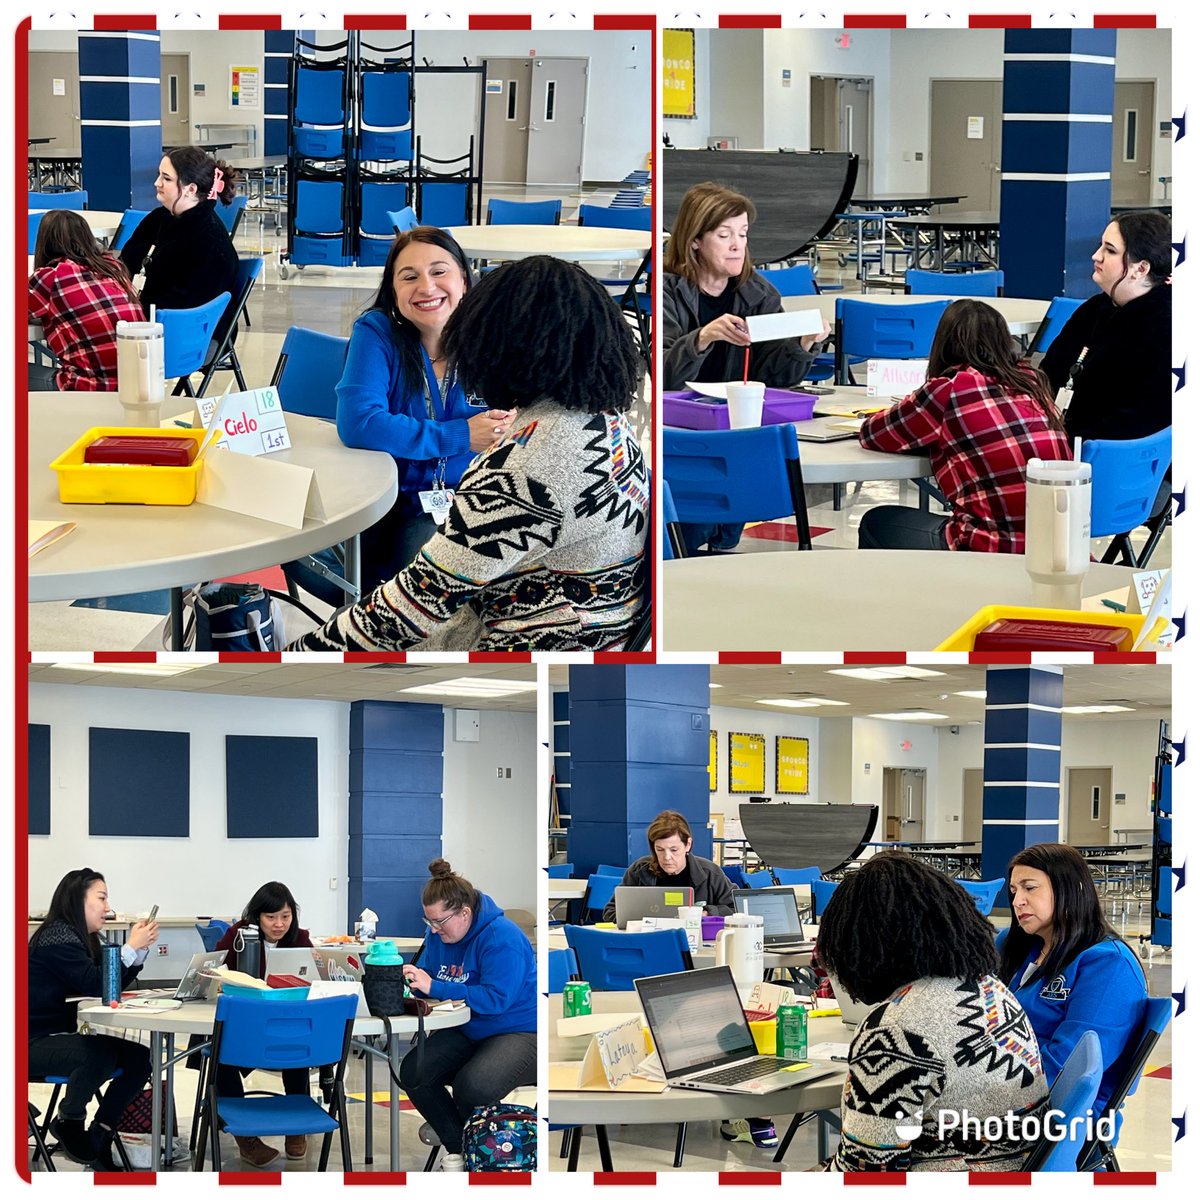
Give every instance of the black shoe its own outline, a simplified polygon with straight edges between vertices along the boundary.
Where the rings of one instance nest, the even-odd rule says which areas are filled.
[[[73,1161],[89,1166],[96,1158],[96,1144],[90,1132],[85,1127],[83,1119],[69,1119],[59,1116],[50,1123],[49,1131],[57,1140],[62,1152]]]
[[[124,1166],[114,1154],[114,1145],[115,1139],[118,1135],[111,1129],[107,1129],[94,1122],[89,1130],[94,1146],[94,1155],[93,1166],[96,1171],[124,1171]]]

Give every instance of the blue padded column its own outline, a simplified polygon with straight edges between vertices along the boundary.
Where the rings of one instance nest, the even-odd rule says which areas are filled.
[[[552,744],[553,770],[558,800],[560,827],[569,828],[571,817],[570,703],[569,691],[552,693]]]
[[[987,698],[984,725],[982,879],[1004,878],[1010,857],[1028,845],[1059,840],[1063,674],[1060,667],[997,668],[988,668],[986,675]],[[995,901],[1000,908],[1007,905],[1007,884]]]
[[[130,207],[149,210],[156,206],[154,184],[162,154],[160,62],[160,36],[156,30],[80,33],[78,39],[83,187],[89,192],[88,206],[100,210],[121,211]]]
[[[1090,257],[1110,219],[1112,132],[1115,79],[1116,30],[1110,29],[1040,29],[1006,29],[1004,59],[1000,250],[1006,296],[1048,299],[1059,294],[1082,298],[1095,293]]]
[[[289,67],[293,49],[294,30],[265,30],[264,35],[264,125],[263,155],[287,155],[289,99],[288,95]]]
[[[420,893],[428,877],[428,864],[442,854],[444,716],[442,706],[359,700],[350,706],[350,785],[347,922],[350,929],[364,906],[379,914],[379,932],[408,936],[422,936]]]
[[[568,857],[578,877],[592,872],[599,863],[627,864],[647,853],[646,830],[657,813],[670,808],[683,813],[693,831],[693,853],[711,858],[711,835],[707,829],[709,800],[707,776],[709,720],[708,666],[631,665],[627,666],[572,666],[569,671],[571,790],[572,817],[568,838]]]

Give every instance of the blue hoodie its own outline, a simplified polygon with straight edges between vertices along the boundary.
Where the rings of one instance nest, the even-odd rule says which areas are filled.
[[[1047,1081],[1052,1084],[1084,1032],[1091,1029],[1099,1036],[1103,1069],[1095,1111],[1102,1113],[1126,1065],[1123,1057],[1131,1039],[1144,1022],[1147,992],[1146,978],[1131,949],[1121,941],[1109,937],[1085,949],[1053,979],[1040,978],[1021,987],[1019,982],[1041,947],[1035,944],[1025,962],[1017,970],[1009,984],[1030,1019],[1037,1037]],[[1006,931],[1002,932],[997,944],[1001,949]]]
[[[457,943],[445,944],[435,932],[428,931],[418,964],[432,979],[429,998],[463,1000],[471,1008],[471,1019],[461,1030],[469,1040],[477,1041],[503,1033],[536,1032],[537,988],[535,959],[530,941],[490,897],[480,893],[481,902],[468,933]]]

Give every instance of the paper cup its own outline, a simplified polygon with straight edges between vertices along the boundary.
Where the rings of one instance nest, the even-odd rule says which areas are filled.
[[[750,1027],[758,1053],[766,1055],[776,1055],[777,1039],[777,1019],[750,1021]]]
[[[766,386],[760,382],[749,382],[744,384],[728,383],[726,388],[730,425],[731,429],[760,427],[762,421],[762,412]]]

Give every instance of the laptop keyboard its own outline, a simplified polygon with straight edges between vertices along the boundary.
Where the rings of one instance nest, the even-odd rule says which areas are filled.
[[[725,1085],[732,1085],[763,1076],[773,1074],[781,1069],[780,1059],[758,1057],[747,1060],[732,1067],[706,1073],[697,1077],[704,1082]]]

